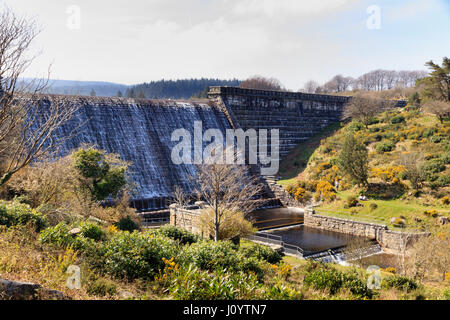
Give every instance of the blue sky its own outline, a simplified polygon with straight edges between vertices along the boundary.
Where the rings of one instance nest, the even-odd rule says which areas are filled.
[[[84,0],[0,0],[19,14],[34,17],[41,23],[43,30],[36,43],[36,49],[43,52],[34,65],[28,70],[27,77],[45,73],[48,64],[52,63],[52,77],[58,79],[109,81],[130,84],[154,80],[198,77],[237,78],[243,79],[256,74],[276,77],[290,89],[297,90],[308,80],[325,81],[338,73],[355,76],[377,68],[414,70],[425,69],[424,62],[431,59],[437,62],[450,54],[450,0],[323,0],[319,1],[283,0],[100,0],[93,1]],[[380,29],[369,29],[366,24],[371,15],[366,11],[371,5],[380,9]],[[79,9],[79,16],[67,9],[74,5]]]

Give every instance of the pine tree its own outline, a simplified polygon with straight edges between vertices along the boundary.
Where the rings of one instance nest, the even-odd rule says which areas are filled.
[[[123,97],[123,95],[121,91],[119,90],[117,93],[117,97]]]
[[[92,89],[90,93],[90,96],[96,96],[96,93],[94,89]]]
[[[353,134],[348,134],[344,141],[343,147],[339,155],[338,160],[339,165],[346,174],[350,176],[353,181],[358,184],[367,185],[369,167],[368,152],[367,148],[362,142],[355,138]]]
[[[143,91],[144,90],[140,90],[138,94],[137,98],[141,99],[145,99],[146,97]]]
[[[130,88],[132,89],[128,89],[126,94],[128,98],[135,98],[136,96],[134,88]]]

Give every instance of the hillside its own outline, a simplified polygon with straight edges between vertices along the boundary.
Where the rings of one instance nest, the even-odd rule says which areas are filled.
[[[231,80],[211,79],[201,78],[203,79],[191,79],[169,80],[152,81],[152,82],[135,85],[130,87],[125,94],[128,96],[133,95],[143,95],[147,98],[160,98],[183,99],[187,99],[192,97],[201,98],[206,98],[207,88],[210,86],[239,86],[240,81],[236,79]]]
[[[318,194],[317,187],[320,182],[328,186],[330,195],[321,201],[317,209],[326,214],[358,220],[387,224],[391,228],[401,228],[430,231],[434,233],[449,232],[449,224],[441,225],[440,221],[450,217],[449,197],[450,193],[450,122],[448,118],[442,125],[435,116],[422,113],[418,108],[408,108],[386,112],[378,115],[367,128],[358,122],[335,124],[310,140],[298,146],[282,161],[280,171],[281,178],[278,182],[300,200],[307,201]],[[351,133],[368,148],[369,164],[369,185],[367,189],[355,186],[343,172],[337,161],[345,136]],[[417,166],[420,170],[422,180],[419,187],[414,188],[407,176],[404,161],[411,154],[417,154]],[[369,200],[363,201],[356,200],[362,194]]]

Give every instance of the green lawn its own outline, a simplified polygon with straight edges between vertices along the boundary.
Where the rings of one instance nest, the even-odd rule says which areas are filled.
[[[424,211],[429,210],[436,210],[439,214],[444,215],[450,218],[450,206],[445,206],[437,204],[431,205],[426,204],[424,200],[415,198],[400,200],[401,199],[385,200],[376,200],[360,201],[363,205],[363,207],[344,208],[345,200],[349,195],[354,195],[353,191],[342,191],[337,193],[340,199],[330,203],[326,203],[316,207],[316,212],[320,214],[360,221],[370,222],[388,225],[390,229],[395,229],[400,230],[400,228],[394,227],[390,222],[391,218],[395,217],[404,216],[406,223],[406,229],[419,230],[442,231],[443,228],[448,229],[446,226],[439,226],[437,222],[437,218],[428,217],[424,215]],[[375,210],[371,210],[369,206],[372,202],[378,206]],[[418,223],[414,218],[423,220]]]

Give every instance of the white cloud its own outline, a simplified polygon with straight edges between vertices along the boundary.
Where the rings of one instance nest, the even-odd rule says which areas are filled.
[[[240,0],[235,3],[234,12],[240,15],[255,14],[263,14],[269,17],[292,15],[298,16],[302,16],[325,12],[333,10],[350,2],[350,0],[325,0],[317,1],[305,0],[307,1],[297,0]]]

